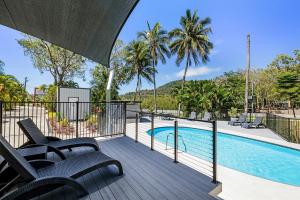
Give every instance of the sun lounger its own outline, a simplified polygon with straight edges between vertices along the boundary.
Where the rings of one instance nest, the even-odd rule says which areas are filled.
[[[233,126],[237,125],[240,125],[246,122],[247,120],[247,116],[243,114],[244,115],[241,115],[238,119],[238,120],[229,121],[228,124]]]
[[[71,139],[63,140],[60,139],[55,137],[45,136],[32,120],[33,119],[27,118],[29,119],[22,120],[18,122],[17,122],[19,126],[24,133],[28,138],[32,144],[41,144],[53,147],[57,149],[67,149],[71,150],[72,148],[86,146],[94,148],[97,151],[99,151],[99,147],[97,142],[95,139],[91,138],[75,138]]]
[[[197,117],[196,112],[191,112],[190,115],[191,116],[187,119],[191,120],[195,120]]]
[[[212,118],[210,113],[206,112],[205,111],[204,117],[200,120],[209,121],[212,119]]]
[[[244,123],[240,126],[242,127],[245,128],[258,128],[263,126],[264,127],[265,127],[263,123],[262,124],[263,118],[261,117],[256,117],[254,121],[249,123]]]
[[[54,162],[46,160],[40,160],[28,161],[22,157],[20,153],[15,149],[0,135],[0,155],[8,162],[9,166],[18,172],[18,175],[1,188],[0,195],[3,195],[0,200],[17,199],[27,199],[44,194],[62,186],[69,186],[77,191],[80,198],[88,194],[85,188],[79,183],[75,179],[95,170],[110,165],[116,165],[119,171],[119,175],[123,174],[122,166],[120,162],[100,152],[91,152],[69,158],[65,160]]]

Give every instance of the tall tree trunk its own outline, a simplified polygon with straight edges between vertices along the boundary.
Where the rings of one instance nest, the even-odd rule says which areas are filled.
[[[139,75],[139,81],[138,82],[139,84],[138,89],[139,97],[139,101],[141,101],[141,79]]]
[[[295,104],[296,103],[292,102],[292,109],[294,118],[296,118],[295,109]]]
[[[189,65],[189,57],[190,59],[189,53],[187,57],[186,64],[184,74],[183,76],[181,89],[183,90],[186,79],[186,76]],[[178,116],[180,116],[181,109],[181,105],[179,102],[178,107]]]
[[[137,76],[137,82],[136,89],[134,97],[134,101],[136,101],[137,93],[138,93],[139,81],[139,73]]]
[[[154,110],[156,114],[157,112],[157,99],[156,84],[156,75],[155,71],[156,67],[154,61],[153,62],[153,66],[154,70],[153,75],[153,80],[154,92],[153,90],[154,96]]]

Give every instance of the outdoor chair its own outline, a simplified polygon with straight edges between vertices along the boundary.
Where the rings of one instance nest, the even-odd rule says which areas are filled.
[[[200,120],[206,121],[210,121],[212,118],[210,113],[206,112],[205,111],[204,117]]]
[[[195,120],[197,117],[197,116],[196,112],[191,112],[190,115],[191,116],[187,119],[191,120]]]
[[[246,123],[247,119],[247,116],[243,114],[244,115],[240,115],[238,119],[238,120],[229,121],[228,124],[232,126],[244,124],[242,123]]]
[[[1,200],[15,199],[29,199],[49,192],[62,186],[69,186],[76,191],[79,197],[82,197],[88,194],[87,190],[79,183],[74,179],[76,179],[88,173],[103,167],[111,165],[117,165],[119,175],[123,174],[122,166],[120,162],[100,152],[91,152],[77,156],[71,157],[65,160],[54,162],[47,160],[38,160],[28,161],[15,149],[0,135],[0,153],[7,162],[10,167],[17,171],[18,175],[11,180],[4,186],[0,190]]]
[[[244,123],[240,126],[243,128],[252,128],[252,127],[254,128],[265,127],[263,123],[262,124],[263,118],[261,117],[256,117],[254,121],[253,122],[245,123]]]
[[[58,138],[49,136],[45,136],[32,120],[33,119],[27,118],[29,119],[22,120],[17,122],[20,128],[24,133],[32,144],[41,144],[53,147],[60,150],[64,149],[68,149],[71,150],[72,148],[86,146],[94,148],[97,151],[99,151],[99,147],[97,142],[95,139],[91,138],[77,138],[62,140]]]

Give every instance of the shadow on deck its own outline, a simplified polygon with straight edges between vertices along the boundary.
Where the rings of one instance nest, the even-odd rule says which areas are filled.
[[[172,159],[157,152],[151,150],[142,144],[136,143],[131,139],[127,137],[119,137],[100,142],[100,147],[104,153],[118,160],[122,163],[124,171],[124,175],[120,177],[116,176],[118,170],[114,167],[99,169],[77,180],[89,191],[89,195],[82,199],[117,200],[124,199],[129,200],[146,199],[170,199],[174,200],[179,199],[190,199],[194,200],[198,199],[205,200],[216,199],[207,194],[217,187],[212,183],[212,179],[180,163],[175,164]],[[39,199],[76,199],[76,193],[70,188],[65,187],[38,198]],[[82,154],[81,150],[74,150],[71,154]]]

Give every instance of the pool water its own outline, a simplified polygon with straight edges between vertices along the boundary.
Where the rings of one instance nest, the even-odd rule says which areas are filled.
[[[268,143],[219,132],[217,136],[217,161],[220,165],[245,173],[270,180],[282,183],[296,186],[300,186],[300,151]],[[178,142],[179,150],[184,151],[186,146],[186,153],[190,154],[210,162],[212,161],[212,132],[210,131],[200,129],[185,127],[178,127],[179,138]],[[170,133],[174,133],[174,127],[162,127],[154,129],[154,134],[155,140],[166,144],[167,137]],[[174,136],[169,135],[168,147],[173,147],[174,143]],[[146,132],[151,135],[151,129]]]

